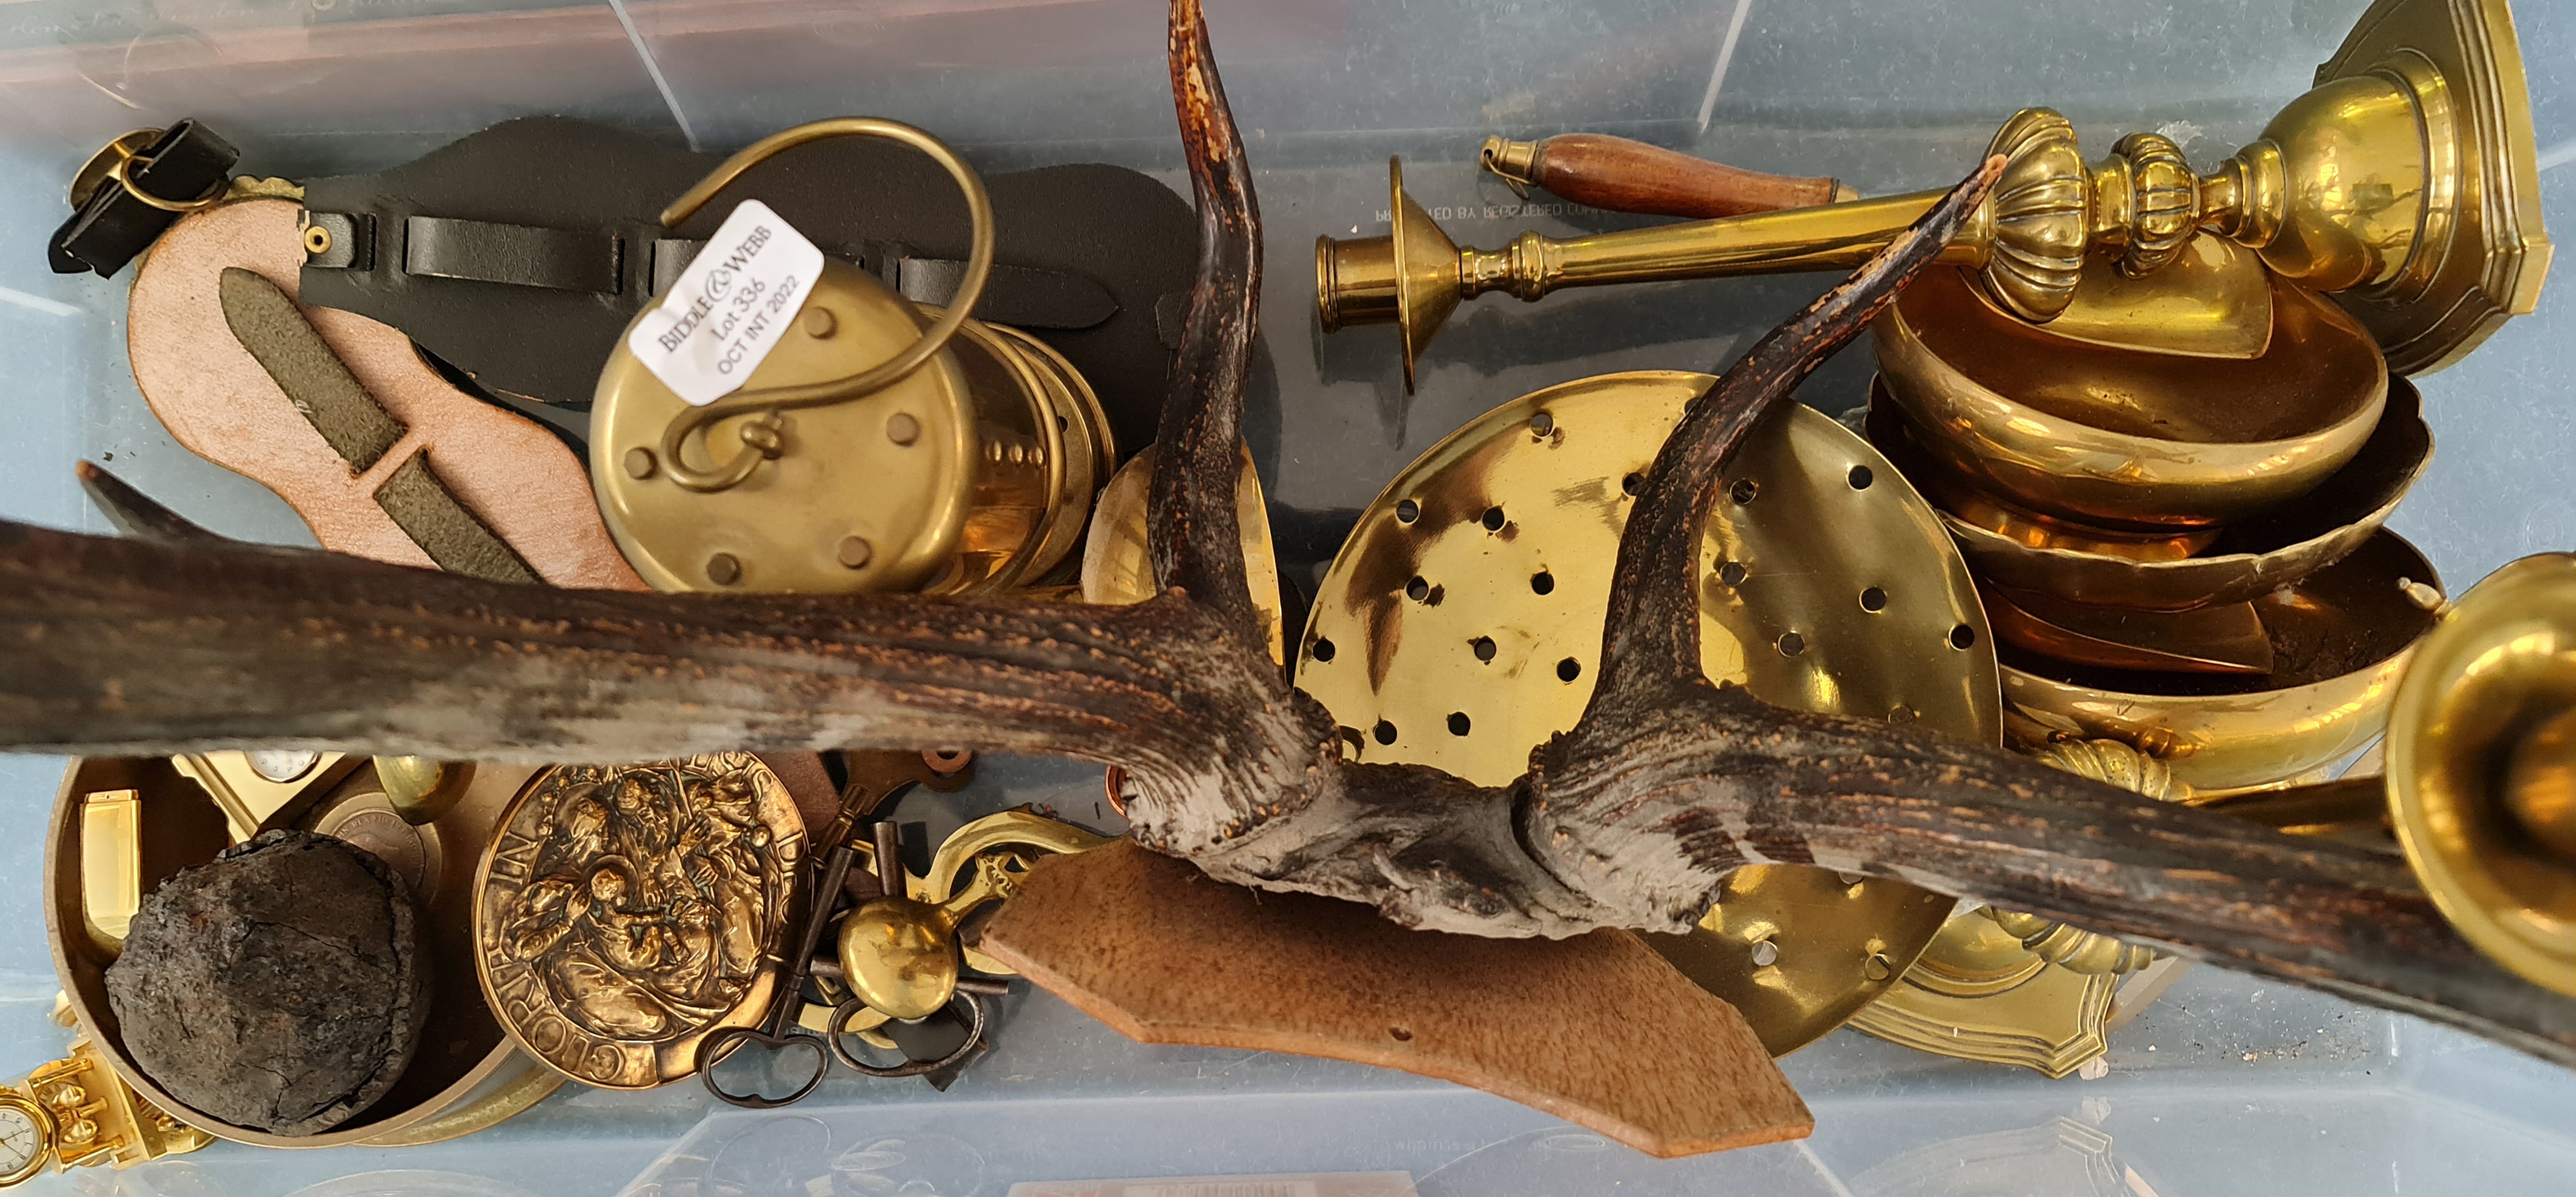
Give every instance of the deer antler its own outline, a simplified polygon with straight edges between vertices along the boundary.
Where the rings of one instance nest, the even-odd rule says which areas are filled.
[[[1135,781],[1134,836],[1228,881],[1361,900],[1405,924],[1492,935],[1569,935],[1602,925],[1677,930],[1698,917],[1725,871],[1752,861],[1789,861],[1900,878],[2448,1021],[2557,1061],[2576,1064],[2576,1005],[2490,965],[2450,930],[2397,861],[2147,799],[1913,727],[1783,712],[1699,675],[1693,568],[1699,520],[1735,442],[1932,258],[1993,181],[1985,165],[1896,243],[1730,369],[1678,428],[1648,476],[1620,548],[1596,696],[1576,728],[1534,751],[1529,774],[1508,787],[1477,787],[1431,769],[1345,762],[1330,714],[1282,681],[1256,637],[1234,527],[1235,444],[1256,316],[1259,219],[1195,0],[1173,0],[1173,82],[1206,240],[1151,494],[1159,598],[1128,608],[901,597],[826,599],[621,594],[512,587],[309,552],[96,538],[0,523],[0,742],[23,751],[144,755],[252,743],[459,758],[619,760],[733,749],[966,747],[1122,764]]]

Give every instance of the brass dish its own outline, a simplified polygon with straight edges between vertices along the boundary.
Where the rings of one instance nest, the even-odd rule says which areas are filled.
[[[58,796],[48,838],[44,880],[47,927],[65,996],[82,1033],[95,1043],[117,1075],[146,1100],[216,1137],[259,1146],[289,1148],[437,1141],[424,1136],[441,1123],[458,1135],[522,1110],[544,1095],[486,1083],[527,1063],[502,1032],[475,981],[471,936],[472,874],[496,815],[533,769],[482,765],[448,815],[416,830],[424,849],[407,862],[426,897],[421,924],[431,962],[433,1003],[419,1051],[395,1087],[374,1105],[335,1129],[310,1136],[282,1136],[225,1123],[172,1100],[127,1056],[104,987],[104,970],[115,956],[76,931],[83,925],[80,799],[92,791],[130,789],[141,795],[138,856],[145,892],[180,869],[204,863],[232,841],[223,808],[165,758],[89,758],[73,760]],[[405,827],[377,786],[371,769],[359,769],[324,792],[284,809],[261,828],[378,822]],[[407,861],[387,858],[401,872]]]
[[[1645,370],[1572,381],[1498,406],[1424,453],[1378,496],[1325,576],[1299,647],[1298,684],[1337,715],[1355,760],[1427,763],[1479,784],[1503,784],[1525,771],[1531,749],[1580,717],[1598,661],[1611,572],[1631,493],[1688,404],[1714,381],[1705,374]],[[1927,506],[1866,443],[1814,410],[1791,404],[1748,437],[1704,536],[1711,574],[1702,593],[1704,669],[1785,707],[1914,720],[1984,743],[2000,738],[1987,626],[1967,573]],[[1950,899],[1909,885],[1784,865],[1737,870],[1697,932],[1659,945],[1696,981],[1738,1007],[1774,1054],[1790,1051],[1836,1028],[1904,972],[1950,911]]]
[[[2255,604],[2273,643],[2277,668],[2267,677],[2135,673],[2070,666],[2002,648],[2007,741],[2026,752],[2065,738],[2120,740],[2168,762],[2174,778],[2199,792],[2267,784],[2317,768],[2360,749],[2382,730],[2397,682],[2415,645],[2435,620],[2400,584],[2440,585],[2432,566],[2404,539],[2383,529],[2351,556]]]
[[[1097,498],[1081,561],[1079,599],[1083,602],[1114,605],[1138,603],[1154,597],[1148,541],[1148,488],[1156,456],[1155,446],[1147,445],[1112,476]],[[1284,663],[1285,629],[1276,560],[1261,483],[1248,449],[1240,446],[1236,512],[1250,595],[1272,660]]]
[[[2199,555],[2176,560],[2140,560],[2058,547],[2033,546],[1943,512],[1944,522],[1977,575],[1993,583],[2074,602],[2155,610],[2180,610],[2259,598],[2347,556],[2379,531],[2432,458],[2433,446],[2414,386],[2403,379],[2392,379],[2386,408],[2376,430],[2349,464],[2292,507],[2227,529]],[[1871,441],[1912,478],[1938,475],[1886,405],[1883,391],[1875,391],[1868,426]]]
[[[2140,533],[2096,528],[2030,512],[1980,491],[1936,467],[1910,471],[1908,478],[1942,514],[2027,547],[2059,549],[2138,561],[2174,561],[2189,558],[2213,545],[2224,532],[2220,529],[2197,529],[2174,532]],[[1890,424],[1902,426],[1902,417],[1889,417]],[[1874,379],[1873,395],[1884,390]],[[1917,448],[1910,460],[1923,458]],[[1910,434],[1900,430],[1897,434],[1911,440]]]
[[[2053,336],[1990,306],[1956,270],[1934,270],[1909,287],[1874,326],[1877,361],[1887,392],[1931,457],[1979,488],[2040,514],[2116,528],[2166,531],[2238,522],[2307,494],[2350,461],[2377,425],[2389,388],[2385,361],[2365,330],[2333,303],[2293,285],[2276,285],[2272,344],[2261,356],[2242,360],[2195,358],[2104,348]]]
[[[2521,976],[2560,993],[2576,996],[2576,555],[2542,554],[2510,563],[2471,589],[2424,640],[2396,696],[2387,743],[2387,780],[2392,818],[2403,850],[2443,914],[2471,943]]]

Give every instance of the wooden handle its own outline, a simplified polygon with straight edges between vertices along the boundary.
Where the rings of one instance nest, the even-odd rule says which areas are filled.
[[[1833,203],[1843,188],[1832,178],[1798,178],[1744,170],[1624,138],[1595,134],[1564,134],[1540,141],[1529,180],[1558,196],[1608,210],[1699,218],[1711,218]]]

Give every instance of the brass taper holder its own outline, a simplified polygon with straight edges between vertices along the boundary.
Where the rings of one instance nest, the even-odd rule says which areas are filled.
[[[2071,122],[2051,109],[2025,109],[2007,120],[1989,147],[2009,160],[2003,177],[1940,260],[1970,268],[1983,295],[2020,318],[2043,323],[2067,308],[2088,253],[2116,254],[2124,273],[2157,271],[2202,232],[2255,248],[2268,269],[2318,291],[2336,292],[2387,349],[2392,369],[2413,374],[2457,360],[2509,316],[2533,311],[2551,248],[2541,224],[2533,134],[2518,47],[2505,0],[2379,0],[2317,74],[2317,86],[2282,109],[2259,138],[2205,174],[2193,172],[2176,142],[2158,133],[2130,133],[2099,164],[2084,163]],[[1939,191],[1568,238],[1522,233],[1503,249],[1459,248],[1403,190],[1400,163],[1391,162],[1391,233],[1381,237],[1317,241],[1318,310],[1324,329],[1385,321],[1400,325],[1408,387],[1415,358],[1461,299],[1499,290],[1533,301],[1561,287],[1855,267],[1937,201]]]

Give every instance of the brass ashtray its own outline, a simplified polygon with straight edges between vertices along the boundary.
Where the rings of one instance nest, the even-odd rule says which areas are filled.
[[[2073,666],[2001,646],[2007,740],[2024,752],[2065,737],[2118,739],[2168,763],[2174,779],[2202,792],[2266,784],[2301,774],[2357,751],[2385,727],[2391,697],[2413,648],[2436,620],[2409,583],[2439,589],[2437,574],[2423,556],[2398,535],[2381,529],[2352,555],[2254,603],[2271,641],[2276,666],[2268,676],[2152,673]]]
[[[305,757],[303,773],[269,781],[312,784],[261,820],[258,830],[292,826],[324,832],[366,846],[406,879],[422,902],[422,933],[434,997],[419,1049],[390,1093],[346,1122],[322,1134],[284,1136],[222,1122],[173,1099],[136,1065],[124,1046],[103,982],[132,899],[182,869],[205,863],[236,839],[238,829],[217,797],[168,758],[75,758],[66,774],[48,831],[43,897],[58,976],[80,1028],[101,1050],[118,1076],[147,1100],[199,1129],[225,1139],[266,1147],[394,1146],[433,1142],[481,1129],[528,1108],[560,1081],[516,1050],[490,1013],[476,979],[471,933],[473,873],[496,815],[533,769],[487,765],[457,775],[462,791],[439,818],[418,828],[401,819],[363,758],[335,770],[328,757]]]
[[[1352,760],[1433,765],[1476,784],[1505,784],[1527,769],[1532,748],[1575,723],[1593,690],[1617,545],[1636,489],[1688,404],[1715,380],[1704,374],[1644,370],[1565,382],[1501,405],[1458,430],[1399,473],[1364,513],[1322,582],[1298,647],[1297,684],[1337,716]],[[1703,531],[1702,669],[1783,707],[1913,721],[1983,744],[2001,739],[1989,631],[1967,570],[1929,507],[1867,443],[1816,410],[1789,403],[1748,434]],[[1954,907],[1951,898],[1910,885],[1791,864],[1742,868],[1727,876],[1715,907],[1689,935],[1647,937],[1690,978],[1739,1008],[1769,1051],[1783,1055],[1837,1028],[1902,976]]]
[[[2350,462],[2378,425],[2389,387],[2385,359],[2365,329],[2333,302],[2288,283],[2275,284],[2271,345],[2257,358],[2230,360],[2114,349],[2056,336],[1994,309],[1956,270],[1935,270],[1911,285],[1875,326],[1878,364],[1889,394],[1934,460],[1984,490],[2036,512],[2106,527],[2158,531],[2238,523],[2309,493]]]
[[[2403,377],[2392,379],[2378,425],[2345,467],[2289,507],[2228,527],[2187,555],[2123,551],[2065,536],[2059,529],[1967,519],[1950,488],[1966,489],[1932,463],[1903,420],[1892,411],[1893,398],[1883,385],[1875,385],[1867,428],[1872,442],[1941,506],[1944,522],[1977,576],[1992,583],[2076,603],[2172,611],[2257,599],[2345,557],[2377,534],[2432,458],[2433,444],[2415,387]]]

